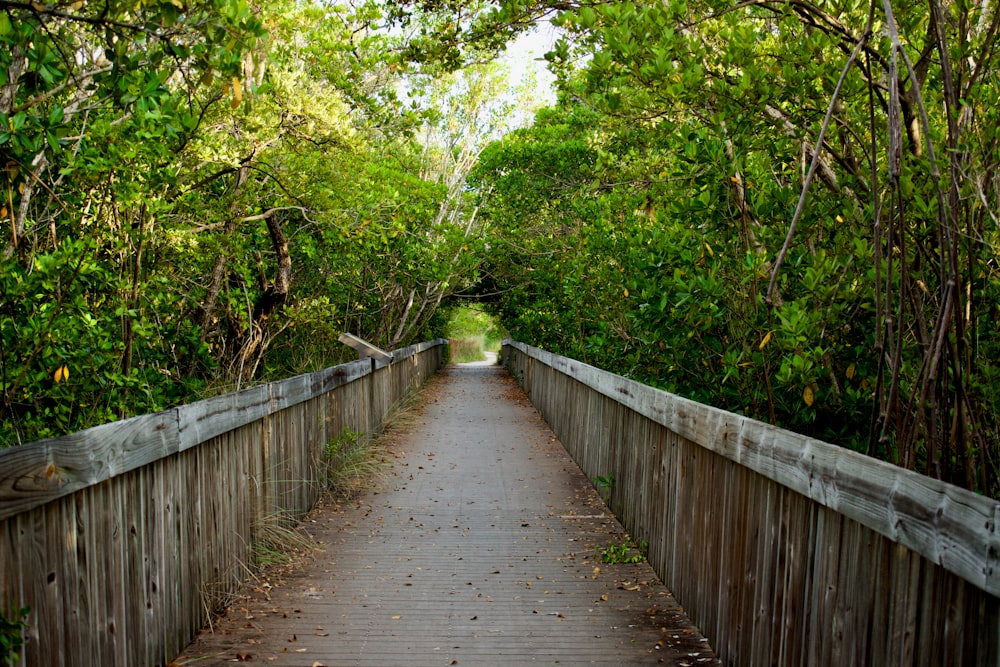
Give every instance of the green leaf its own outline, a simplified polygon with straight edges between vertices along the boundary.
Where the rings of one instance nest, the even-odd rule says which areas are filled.
[[[49,113],[48,117],[48,121],[49,125],[55,125],[63,121],[64,114],[64,110],[61,105],[55,104],[52,108]]]

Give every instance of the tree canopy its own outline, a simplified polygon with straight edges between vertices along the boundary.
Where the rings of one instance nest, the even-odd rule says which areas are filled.
[[[992,390],[997,372],[997,96],[996,44],[1000,15],[990,4],[770,1],[735,3],[699,2],[504,2],[462,24],[470,45],[544,15],[563,28],[566,36],[547,57],[560,77],[560,105],[539,115],[534,127],[512,134],[487,150],[475,176],[496,251],[487,258],[496,311],[515,336],[704,401],[838,443],[973,489],[997,494],[998,401]],[[442,3],[415,3],[413,9],[441,17]]]
[[[656,2],[389,0],[347,4],[279,1],[252,5],[233,0],[42,4],[0,1],[0,282],[0,442],[19,443],[341,361],[337,335],[346,329],[389,348],[438,333],[448,308],[461,299],[479,299],[515,337],[691,397],[809,434],[996,496],[1000,402],[991,390],[1000,374],[998,228],[997,7],[981,4],[778,0]],[[558,103],[537,112],[533,125],[500,136],[514,101],[492,61],[509,40],[543,19],[559,27],[563,37],[546,57],[558,80]]]
[[[390,349],[431,335],[441,300],[474,281],[480,237],[464,176],[506,111],[491,104],[504,80],[494,66],[470,67],[460,75],[417,71],[403,56],[404,37],[387,31],[385,12],[376,4],[345,5],[277,1],[254,7],[237,0],[171,2],[55,3],[0,2],[0,329],[0,444],[22,443],[343,361],[351,354],[336,338],[347,329]],[[464,116],[440,112],[448,104]]]

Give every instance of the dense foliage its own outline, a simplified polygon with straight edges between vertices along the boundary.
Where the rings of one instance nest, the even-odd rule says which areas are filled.
[[[462,181],[499,110],[482,108],[500,79],[484,66],[451,77],[411,74],[376,7],[278,1],[252,8],[239,0],[125,2],[49,4],[0,2],[0,359],[0,446],[16,444],[170,406],[202,396],[337,363],[352,354],[336,340],[347,329],[389,349],[427,336],[440,301],[475,277],[476,226]],[[400,96],[405,84],[430,109],[459,105],[476,131],[455,125],[455,116],[430,115]]]
[[[492,229],[487,291],[501,293],[493,307],[514,336],[716,405],[790,427],[980,491],[997,494],[999,401],[992,390],[998,376],[998,205],[997,42],[1000,14],[992,4],[765,0],[738,4],[704,0],[682,2],[558,3],[509,0],[452,28],[445,15],[459,10],[446,1],[407,5],[432,17],[427,32],[452,46],[425,53],[460,60],[463,40],[476,45],[545,14],[567,32],[548,58],[560,77],[561,103],[539,115],[535,127],[511,135],[486,151],[476,175],[484,216]]]
[[[991,390],[1000,378],[998,212],[1000,10],[989,4],[777,0],[653,2],[398,0],[347,5],[280,1],[254,8],[237,0],[32,4],[0,0],[0,444],[22,442],[340,361],[337,334],[347,329],[388,348],[441,332],[454,295],[480,296],[513,336],[691,397],[811,434],[986,493],[998,494],[1000,401]],[[488,62],[500,46],[543,17],[562,27],[564,37],[547,57],[559,80],[559,103],[538,113],[535,124],[495,142],[511,104]]]

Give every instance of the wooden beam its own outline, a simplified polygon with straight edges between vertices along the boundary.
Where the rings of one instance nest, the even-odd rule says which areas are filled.
[[[517,351],[577,381],[705,449],[722,456],[863,525],[921,555],[994,596],[1000,595],[1000,501],[996,500],[853,451],[669,393],[568,358],[515,341],[505,339],[504,346]]]
[[[352,334],[344,332],[339,337],[339,341],[344,344],[358,351],[360,359],[371,358],[383,363],[391,363],[393,360],[393,355]]]
[[[0,521],[198,445],[205,441],[331,391],[371,373],[371,364],[356,361],[319,371],[211,398],[159,412],[98,426],[76,433],[0,450]],[[413,357],[431,348],[446,344],[446,339],[436,339],[396,351],[395,357],[370,346],[391,360]]]

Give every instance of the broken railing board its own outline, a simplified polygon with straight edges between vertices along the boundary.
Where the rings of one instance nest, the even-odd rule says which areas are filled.
[[[347,429],[362,434],[378,428],[391,407],[441,366],[445,341],[437,340],[400,350],[398,362],[372,371],[371,363],[358,361],[153,414],[95,427],[78,433],[0,451],[0,600],[10,608],[30,607],[22,667],[93,665],[126,666],[162,665],[171,660],[206,620],[205,614],[241,585],[258,525],[269,517],[293,518],[306,512],[323,492],[321,461],[324,445]]]
[[[998,573],[1000,502],[827,443],[675,396],[575,361],[507,340],[503,360],[587,475],[615,477],[609,503],[637,541],[648,540],[650,561],[726,661],[733,664],[997,664],[1000,659],[1000,607]]]
[[[340,335],[338,340],[342,343],[351,347],[357,351],[362,359],[367,358],[371,358],[382,363],[390,363],[393,359],[393,355],[362,339],[352,334],[345,332]]]

